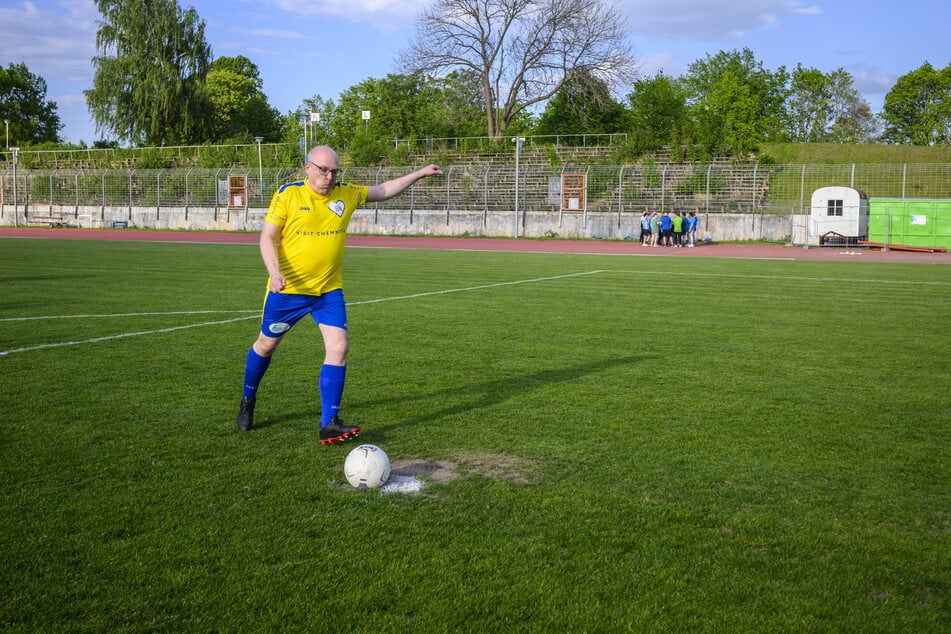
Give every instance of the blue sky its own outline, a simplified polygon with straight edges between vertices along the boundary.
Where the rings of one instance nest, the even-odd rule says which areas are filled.
[[[887,1],[879,0],[732,0],[723,3],[704,0],[620,0],[619,5],[627,16],[630,40],[645,76],[661,70],[674,77],[685,72],[690,63],[722,50],[749,48],[767,69],[794,68],[798,63],[827,72],[844,67],[875,113],[880,111],[884,96],[898,77],[928,62],[940,69],[951,63],[947,30],[951,20],[951,3],[928,0]],[[334,101],[343,90],[365,79],[394,72],[393,60],[414,34],[415,16],[428,2],[420,0],[178,0],[181,7],[194,7],[206,22],[206,35],[215,57],[244,55],[258,66],[269,102],[284,114],[315,94]],[[48,83],[47,98],[56,102],[64,128],[61,133],[67,141],[91,143],[99,138],[85,105],[83,91],[91,86],[98,15],[93,0],[0,0],[0,64],[22,63]]]

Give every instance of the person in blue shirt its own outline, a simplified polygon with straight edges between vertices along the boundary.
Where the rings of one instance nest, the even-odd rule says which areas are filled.
[[[687,229],[686,231],[687,247],[695,247],[695,239],[698,223],[698,219],[695,212],[689,212],[687,219]]]
[[[673,222],[668,212],[663,212],[661,219],[661,246],[672,246],[672,236]]]

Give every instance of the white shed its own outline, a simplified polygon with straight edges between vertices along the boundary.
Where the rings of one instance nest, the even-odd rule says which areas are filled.
[[[821,244],[843,245],[854,244],[861,240],[866,240],[868,235],[868,200],[864,192],[853,188],[841,186],[831,186],[816,189],[812,195],[809,237],[809,244]]]

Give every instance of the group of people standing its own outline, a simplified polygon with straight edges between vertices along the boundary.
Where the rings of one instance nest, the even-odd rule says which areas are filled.
[[[651,246],[694,247],[695,243],[698,220],[696,213],[692,212],[682,214],[678,212],[668,213],[648,212],[644,211],[641,221],[641,237],[640,241],[643,246]]]

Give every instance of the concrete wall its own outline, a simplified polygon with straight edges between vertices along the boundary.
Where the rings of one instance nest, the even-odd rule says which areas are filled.
[[[364,234],[501,237],[525,237],[617,239],[637,238],[640,234],[640,214],[628,212],[590,212],[586,213],[548,212],[519,213],[517,228],[514,212],[431,211],[378,209],[358,209],[351,222],[350,233]],[[15,219],[13,205],[0,205],[0,226],[68,226],[86,228],[105,228],[119,227],[180,230],[260,231],[266,210],[262,208],[193,207],[189,208],[164,207],[160,209],[137,207],[62,206],[44,204],[25,209],[20,205]],[[738,213],[699,213],[698,239],[710,238],[715,241],[739,241],[748,240],[795,241],[798,223],[790,214]]]

